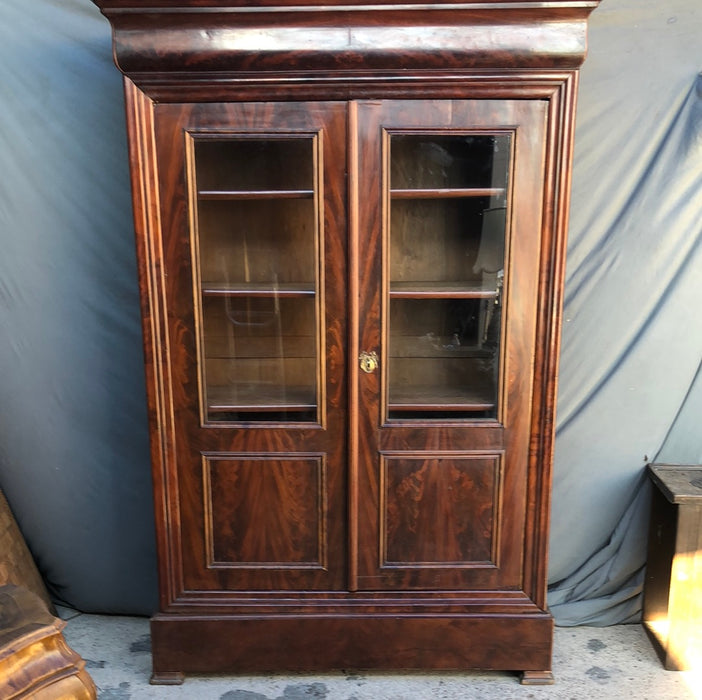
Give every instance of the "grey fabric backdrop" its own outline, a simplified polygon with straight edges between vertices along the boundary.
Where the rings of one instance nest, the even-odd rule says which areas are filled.
[[[112,63],[109,26],[88,0],[2,0],[0,14],[0,481],[55,598],[86,611],[149,614],[156,606],[156,574],[141,343],[121,81]],[[702,9],[698,0],[605,0],[590,21],[590,54],[582,73],[577,130],[558,413],[550,557],[551,605],[559,624],[608,624],[636,619],[639,611],[649,493],[643,470],[650,459],[702,463],[702,374],[699,370],[702,353],[702,78]]]

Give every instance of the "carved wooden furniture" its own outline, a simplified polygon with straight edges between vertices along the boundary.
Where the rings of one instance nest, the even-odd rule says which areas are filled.
[[[651,464],[648,473],[654,485],[652,502],[643,610],[644,625],[667,670],[692,670],[702,664],[702,466]]]
[[[55,700],[59,698],[71,698],[75,700],[91,700],[96,698],[96,688],[85,668],[85,661],[67,645],[62,633],[66,623],[50,614],[44,602],[34,593],[23,587],[12,584],[0,585],[0,696],[5,700],[28,698],[36,700]]]
[[[598,1],[362,2],[207,0],[95,0],[113,25],[116,64],[124,72],[143,308],[160,572],[160,609],[152,621],[154,681],[181,682],[183,672],[356,668],[514,669],[530,683],[551,681],[552,619],[546,608],[546,565],[557,355],[577,71],[585,53],[586,19]]]
[[[0,586],[11,584],[24,587],[41,598],[49,612],[54,613],[54,607],[45,585],[8,503],[2,490],[0,488]]]

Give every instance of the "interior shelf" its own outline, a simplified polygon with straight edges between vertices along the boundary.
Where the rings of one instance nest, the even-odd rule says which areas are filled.
[[[397,282],[393,281],[390,285],[390,298],[397,298],[417,299],[430,298],[467,299],[489,299],[497,297],[497,290],[483,288],[481,284],[476,282],[432,281],[405,281]]]
[[[253,382],[237,384],[228,386],[208,386],[207,391],[207,408],[210,413],[216,413],[250,411],[262,412],[271,411],[308,411],[316,408],[314,387],[304,386],[291,386],[273,385]]]
[[[411,386],[405,385],[392,388],[388,407],[390,411],[425,411],[464,412],[471,411],[480,412],[495,409],[495,404],[491,397],[491,393],[483,389],[471,387]]]
[[[198,198],[201,200],[263,200],[294,199],[311,199],[314,195],[314,190],[303,189],[301,190],[198,190]]]
[[[232,297],[293,298],[312,297],[316,294],[312,283],[284,283],[274,286],[270,283],[228,283],[207,281],[202,283],[202,294],[206,297]]]
[[[399,188],[390,190],[391,199],[430,199],[453,198],[484,197],[495,197],[504,196],[506,191],[505,188]]]

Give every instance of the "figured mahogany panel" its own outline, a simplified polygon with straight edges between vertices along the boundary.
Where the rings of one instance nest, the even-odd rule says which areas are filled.
[[[325,469],[322,455],[223,455],[203,458],[206,525],[208,543],[208,567],[272,567],[277,568],[324,567],[327,553],[325,500],[324,495]]]
[[[416,615],[368,616],[340,610],[334,615],[270,615],[255,619],[246,616],[223,619],[215,617],[159,615],[152,619],[151,628],[154,645],[154,672],[166,673],[184,669],[196,673],[211,673],[226,668],[239,672],[324,671],[330,669],[349,669],[460,670],[473,669],[546,671],[551,665],[553,621],[549,614],[489,616],[420,614]]]
[[[381,504],[384,520],[383,541],[381,545],[383,567],[421,568],[483,566],[496,565],[499,510],[500,456],[442,456],[408,457],[400,455],[383,455],[383,500]]]
[[[252,2],[162,2],[160,12],[148,12],[152,5],[121,0],[95,0],[115,26],[115,58],[122,71],[140,80],[157,73],[214,73],[227,74],[283,71],[290,75],[314,72],[394,71],[470,69],[493,69],[497,67],[574,69],[582,61],[586,46],[586,18],[598,0],[553,0],[549,2],[489,2],[326,3],[322,11],[314,12],[314,5],[291,0],[267,6]]]

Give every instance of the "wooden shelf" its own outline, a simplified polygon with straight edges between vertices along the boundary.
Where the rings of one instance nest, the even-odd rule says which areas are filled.
[[[268,200],[291,199],[311,199],[314,195],[314,190],[302,189],[304,190],[199,190],[197,194],[200,200],[218,200],[222,201],[247,200]]]
[[[390,194],[392,199],[435,199],[458,198],[467,198],[486,197],[503,196],[506,192],[505,188],[423,188],[409,189],[403,188],[401,189],[391,189]]]
[[[238,385],[224,386],[212,386],[207,388],[207,408],[209,413],[242,412],[248,411],[263,412],[269,412],[292,411],[296,412],[309,411],[316,408],[314,387],[296,386],[274,386],[267,384],[247,383]],[[281,396],[285,397],[282,401]]]
[[[275,286],[269,283],[236,283],[210,282],[202,282],[202,294],[206,297],[243,297],[278,298],[282,297],[293,298],[313,297],[316,293],[312,283],[285,283]]]
[[[488,347],[481,347],[475,344],[453,346],[451,338],[435,336],[391,336],[391,360],[398,358],[420,358],[424,359],[463,358],[472,358],[487,359],[493,356],[495,351]]]
[[[429,282],[422,281],[414,282],[401,281],[403,282],[390,282],[390,298],[419,299],[429,298],[462,299],[489,299],[497,297],[497,290],[481,288],[478,283],[472,282],[435,281]]]
[[[488,391],[484,390],[458,387],[416,386],[405,386],[391,390],[388,406],[390,411],[410,411],[479,412],[495,409],[495,404]]]

